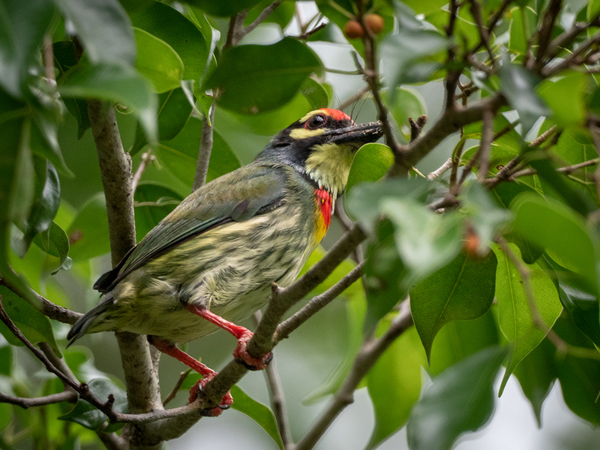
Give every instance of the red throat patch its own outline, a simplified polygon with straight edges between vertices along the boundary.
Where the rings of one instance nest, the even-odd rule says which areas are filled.
[[[327,229],[330,225],[331,221],[332,199],[328,191],[324,189],[316,189],[315,194],[318,204],[320,207],[325,226]]]
[[[326,111],[331,117],[333,117],[336,121],[347,120],[351,120],[351,117],[341,111],[333,109],[326,108],[322,110]]]

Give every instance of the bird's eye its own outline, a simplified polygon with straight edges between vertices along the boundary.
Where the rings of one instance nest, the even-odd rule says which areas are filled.
[[[316,129],[322,126],[326,123],[326,119],[323,114],[319,114],[313,116],[308,120],[306,125],[308,129]]]

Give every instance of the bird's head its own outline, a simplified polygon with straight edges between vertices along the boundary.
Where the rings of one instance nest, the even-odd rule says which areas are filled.
[[[275,136],[256,159],[267,159],[290,165],[313,182],[316,186],[325,188],[335,199],[339,193],[345,189],[354,155],[361,146],[367,143],[376,141],[383,134],[380,122],[357,124],[346,114],[337,110],[324,108],[310,112]]]

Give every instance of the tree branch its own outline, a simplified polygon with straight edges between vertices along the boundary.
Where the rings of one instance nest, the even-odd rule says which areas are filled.
[[[49,405],[50,404],[59,403],[64,401],[71,402],[75,402],[79,395],[73,390],[66,390],[62,392],[42,397],[28,398],[24,398],[11,396],[0,393],[0,403],[7,403],[19,406],[24,409],[32,407]]]
[[[40,295],[32,289],[30,289],[30,294],[34,296],[39,304],[38,310],[51,319],[64,323],[73,325],[83,314],[71,310],[57,305]],[[26,294],[22,292],[18,287],[14,285],[8,280],[0,278],[0,285],[4,286],[22,298],[24,298]]]
[[[88,100],[88,112],[98,155],[107,206],[112,263],[114,268],[132,247],[136,245],[133,202],[131,158],[124,152],[113,106],[96,100]],[[119,345],[127,390],[129,412],[146,412],[162,408],[158,381],[153,369],[148,343],[144,336],[129,333],[117,332],[116,336]],[[133,429],[131,435],[132,439],[131,443],[135,445],[135,439],[140,435],[139,430]]]
[[[239,39],[240,40],[246,35],[253,31],[259,25],[283,2],[279,1],[275,1],[264,9],[254,21],[245,28],[243,30]]]
[[[285,397],[276,364],[276,360],[274,357],[265,370],[264,374],[270,398],[278,429],[283,445],[284,449],[288,449],[293,444],[285,402]],[[260,310],[255,313],[254,318],[257,326],[262,318],[262,314]]]
[[[208,172],[211,153],[213,145],[214,123],[214,119],[216,107],[215,103],[210,107],[208,119],[204,113],[203,117],[201,137],[201,141],[192,191],[195,191],[205,184]]]
[[[295,446],[293,450],[307,450],[313,448],[318,441],[343,409],[354,401],[354,392],[363,378],[373,366],[379,358],[392,343],[413,324],[408,302],[404,302],[400,312],[383,336],[377,339],[371,337],[366,339],[360,349],[353,364],[350,372],[345,381],[326,410],[300,442]]]

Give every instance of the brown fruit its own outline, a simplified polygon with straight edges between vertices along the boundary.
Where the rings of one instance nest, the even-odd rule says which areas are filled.
[[[466,236],[464,245],[464,249],[467,254],[472,257],[476,257],[480,255],[478,255],[478,251],[480,240],[478,235],[471,230],[469,230]]]
[[[349,39],[353,39],[362,37],[364,33],[363,29],[359,22],[353,19],[347,22],[344,28],[344,33]]]
[[[378,35],[383,31],[384,25],[384,19],[380,16],[376,14],[370,14],[365,17],[365,23],[367,27],[371,30],[373,34]]]

